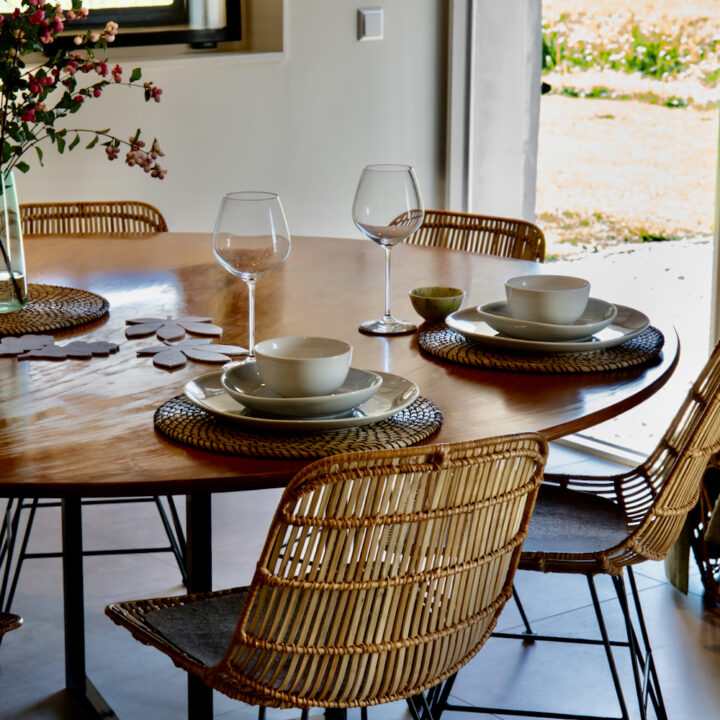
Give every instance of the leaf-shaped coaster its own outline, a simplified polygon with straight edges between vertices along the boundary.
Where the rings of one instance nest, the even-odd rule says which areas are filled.
[[[64,346],[57,345],[52,341],[36,349],[32,349],[16,356],[18,360],[33,360],[37,359],[52,360],[64,360],[68,358],[79,359],[89,359],[95,356],[102,356],[106,357],[112,353],[118,352],[118,345],[103,341],[90,342],[86,341],[73,341]]]
[[[54,339],[49,335],[41,335],[27,334],[19,337],[3,337],[0,341],[0,357],[6,357],[19,355],[26,352],[39,349],[49,344],[53,343]]]
[[[178,318],[138,318],[126,320],[127,325],[125,334],[128,339],[142,337],[156,333],[158,339],[169,342],[182,339],[186,332],[195,335],[221,337],[223,331],[219,326],[212,324],[212,318],[197,316],[185,316]]]
[[[170,370],[184,366],[188,359],[198,362],[213,363],[222,363],[229,362],[233,356],[246,354],[247,350],[239,346],[215,344],[209,339],[203,338],[185,340],[178,343],[151,346],[137,351],[138,356],[153,355],[153,363],[158,367]]]

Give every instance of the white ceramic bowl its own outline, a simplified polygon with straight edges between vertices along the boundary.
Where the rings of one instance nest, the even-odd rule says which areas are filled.
[[[527,275],[511,278],[505,282],[506,295],[510,312],[513,317],[522,320],[560,325],[573,323],[580,318],[585,310],[589,298],[590,284],[587,280],[570,276],[556,275]]]
[[[326,395],[338,389],[344,382],[348,374],[352,353],[352,346],[345,342],[337,339],[317,337],[283,337],[263,341],[254,346],[258,371],[269,388],[279,395],[287,397],[310,397]]]
[[[381,386],[383,379],[378,373],[351,367],[344,383],[335,392],[317,397],[282,397],[271,391],[263,381],[256,364],[247,362],[231,365],[222,371],[221,381],[226,391],[242,405],[265,414],[284,417],[307,418],[338,415],[349,411],[361,405],[373,396]]]

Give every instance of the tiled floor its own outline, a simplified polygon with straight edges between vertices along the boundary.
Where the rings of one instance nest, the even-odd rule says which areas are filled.
[[[186,717],[185,675],[160,653],[140,645],[102,614],[108,601],[182,592],[177,570],[170,555],[91,557],[85,561],[89,674],[119,716],[131,720],[169,720]],[[516,707],[541,706],[545,709],[616,715],[615,701],[601,649],[541,643],[525,646],[510,640],[492,639],[460,674],[454,690],[455,701]],[[691,578],[691,591],[686,597],[673,589],[665,581],[662,563],[644,563],[636,573],[671,720],[691,720],[720,717],[720,611],[705,606],[696,570]],[[6,636],[0,648],[0,718],[41,720],[80,718],[63,694],[61,572],[59,560],[39,559],[27,561],[13,609],[24,614],[25,625]],[[217,588],[248,582],[279,492],[263,491],[214,498],[214,575]],[[535,630],[574,633],[596,633],[584,579],[520,572],[516,583]],[[85,547],[113,546],[125,542],[139,544],[163,542],[153,506],[93,507],[85,511]],[[554,446],[551,457],[553,469],[602,472],[610,464],[588,459],[577,452]],[[32,544],[35,551],[55,549],[59,543],[59,511],[47,509],[37,523]],[[256,716],[250,708],[216,695],[215,717],[245,720]],[[612,629],[619,622],[609,582],[599,581],[599,589]],[[370,710],[371,720],[409,717],[403,703]],[[516,608],[509,604],[500,620],[501,629],[517,627],[520,621]],[[297,717],[297,712],[270,712],[269,718]],[[620,667],[626,668],[624,653],[618,652]]]

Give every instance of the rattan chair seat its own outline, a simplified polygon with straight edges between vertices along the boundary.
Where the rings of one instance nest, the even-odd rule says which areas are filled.
[[[164,606],[139,617],[141,621],[161,635],[154,644],[158,645],[164,637],[167,649],[181,653],[205,667],[210,667],[220,662],[231,640],[241,611],[247,597],[247,587],[233,589],[230,593],[224,592],[188,596],[182,604],[177,603],[177,598],[166,598],[155,601]]]
[[[0,612],[0,637],[6,633],[21,626],[23,621],[21,617],[12,613]]]
[[[526,567],[532,563],[540,564],[551,556],[560,555],[568,562],[595,557],[595,553],[621,544],[629,533],[624,513],[617,504],[608,499],[589,494],[543,484],[539,492],[522,555],[521,567]]]

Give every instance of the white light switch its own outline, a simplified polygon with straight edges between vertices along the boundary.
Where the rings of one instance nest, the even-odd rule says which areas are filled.
[[[357,18],[358,24],[358,40],[378,40],[383,38],[383,8],[366,8],[364,9],[358,9],[358,14]]]

